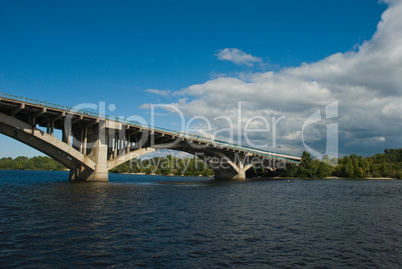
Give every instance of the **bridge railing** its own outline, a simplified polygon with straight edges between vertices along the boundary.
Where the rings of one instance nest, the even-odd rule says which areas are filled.
[[[193,134],[184,132],[177,131],[159,127],[152,126],[135,121],[130,121],[116,117],[112,116],[105,115],[101,115],[98,113],[76,108],[69,106],[60,105],[45,101],[38,100],[6,93],[0,92],[0,97],[12,99],[20,101],[44,106],[72,112],[108,120],[112,120],[118,122],[133,125],[140,127],[168,133],[179,136],[191,139],[196,139],[207,143],[211,143],[217,145],[229,147],[233,149],[242,150],[273,158],[280,159],[298,164],[300,162],[287,158],[276,155],[283,155],[283,154],[271,151],[267,151],[250,147],[227,142]]]

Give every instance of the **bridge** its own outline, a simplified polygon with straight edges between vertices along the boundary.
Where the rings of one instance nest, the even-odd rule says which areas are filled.
[[[247,170],[254,164],[264,164],[273,170],[280,164],[285,165],[289,163],[299,164],[302,158],[239,145],[196,135],[149,126],[136,122],[118,119],[97,113],[4,93],[0,93],[0,133],[15,139],[48,155],[68,168],[70,172],[69,180],[100,181],[108,181],[108,170],[128,161],[154,151],[162,149],[171,149],[189,153],[201,158],[214,170],[216,179],[245,179]],[[62,134],[59,140],[55,135],[55,130],[61,130]]]

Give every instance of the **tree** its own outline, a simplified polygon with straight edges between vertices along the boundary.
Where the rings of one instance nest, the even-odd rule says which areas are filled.
[[[353,178],[354,176],[354,168],[353,163],[351,158],[347,156],[346,155],[343,159],[344,164],[343,165],[341,172],[341,176],[347,178]]]
[[[305,168],[300,170],[303,176],[304,174],[308,177],[311,178],[316,176],[316,167],[317,165],[311,157],[310,153],[309,153],[306,151],[304,151],[302,155],[302,159],[301,161],[300,168]]]
[[[331,174],[332,167],[328,164],[324,162],[320,162],[319,165],[317,173],[317,176],[320,178],[322,178],[330,176]]]

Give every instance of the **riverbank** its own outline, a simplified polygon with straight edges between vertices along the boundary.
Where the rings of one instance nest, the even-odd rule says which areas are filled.
[[[153,173],[149,174],[143,173],[130,173],[124,172],[126,173],[116,173],[116,174],[133,175],[143,175],[156,176],[160,176],[177,177],[207,177],[202,175],[201,174],[197,175],[181,175],[169,174],[165,175]],[[213,177],[212,175],[211,177]]]
[[[357,180],[399,180],[398,178],[384,177],[376,177],[354,178],[349,178],[332,176],[328,177],[320,178],[312,178],[290,177],[281,177],[277,176],[275,177],[260,177],[248,178],[245,180],[254,180],[258,179],[267,180],[269,179],[278,180],[303,179],[310,179],[308,180],[317,179],[324,179],[326,180],[337,179],[352,180],[350,179]],[[157,176],[178,177],[184,177],[182,178],[191,177],[198,177],[213,178],[213,176],[208,177],[201,175],[201,174],[197,176],[193,175],[185,176],[187,175],[176,175],[172,174],[164,175],[153,173],[149,174],[143,173],[109,173],[112,174],[133,175],[142,175]],[[0,169],[1,172],[1,170],[20,171],[47,171],[52,172],[65,171],[69,171],[68,169],[58,170],[52,170],[30,169]]]
[[[349,178],[332,176],[323,178],[307,178],[293,177],[295,178],[289,177],[281,177],[277,176],[275,177],[259,177],[247,178],[246,180],[260,179],[265,180],[272,179],[279,180],[302,179],[324,179],[328,180],[333,179],[337,179],[352,180],[350,179],[357,180],[398,180],[397,178],[383,177],[376,177],[356,178]],[[179,177],[206,177],[201,175],[195,176],[176,175],[172,174],[164,175],[152,173],[153,174],[139,173],[118,173],[116,174],[133,175],[143,175],[158,176]],[[209,177],[213,179],[213,176]]]
[[[398,180],[397,178],[383,177],[373,177],[357,178],[349,178],[337,177],[331,176],[333,177],[326,177],[323,179],[354,179],[371,180]]]
[[[309,178],[291,177],[279,177],[265,178],[268,179],[281,179],[285,180],[292,179],[305,179],[310,180],[319,179],[332,180],[330,179],[351,180],[399,180],[398,178],[382,177],[374,177],[356,178],[347,178],[343,177],[329,176],[331,177],[317,178]]]

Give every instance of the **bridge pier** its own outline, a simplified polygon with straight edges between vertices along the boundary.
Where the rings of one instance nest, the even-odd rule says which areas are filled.
[[[218,162],[211,160],[209,164],[212,168],[214,170],[215,174],[214,178],[218,180],[227,180],[231,179],[236,180],[246,180],[246,171],[252,166],[249,162],[248,154],[241,154],[237,153],[229,155],[219,152],[216,153],[216,154],[220,160]]]
[[[221,169],[217,170],[214,170],[215,174],[214,178],[217,180],[230,180],[228,179],[235,180],[245,180],[246,178],[246,170],[244,169],[239,170],[241,171],[233,171],[233,169]]]
[[[100,182],[104,181],[108,181],[108,167],[107,163],[108,157],[108,146],[106,143],[106,136],[104,127],[104,123],[99,122],[98,133],[94,133],[88,137],[87,127],[81,130],[82,134],[86,128],[84,140],[84,134],[81,135],[81,140],[79,143],[80,151],[87,152],[87,140],[95,141],[91,149],[90,150],[90,154],[85,157],[91,160],[95,163],[95,169],[91,170],[81,165],[77,164],[76,169],[70,169],[70,180],[95,181]]]
[[[86,177],[86,181],[108,181],[108,176],[107,155],[107,144],[106,146],[104,142],[101,141],[105,139],[98,139],[98,140],[95,144],[89,157],[95,161],[96,165],[95,169],[87,179]]]

